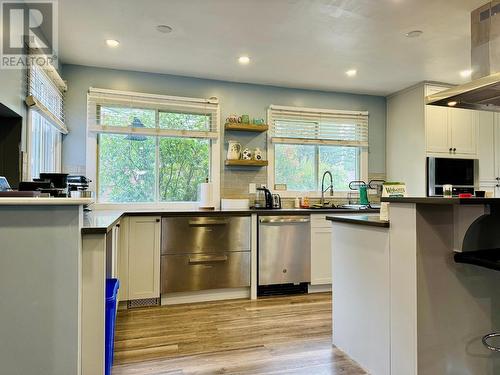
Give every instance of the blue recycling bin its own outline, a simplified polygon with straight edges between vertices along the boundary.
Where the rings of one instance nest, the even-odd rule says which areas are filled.
[[[119,280],[111,278],[106,280],[106,299],[105,322],[105,375],[110,375],[113,363],[114,345],[114,337],[116,316],[117,306],[117,297],[119,286]]]

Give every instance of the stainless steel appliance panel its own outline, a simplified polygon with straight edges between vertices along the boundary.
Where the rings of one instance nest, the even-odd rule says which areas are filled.
[[[250,216],[227,216],[225,217],[170,217],[162,219],[162,244],[161,248],[162,254],[178,254],[212,252],[239,251],[250,250]]]
[[[162,255],[161,265],[161,293],[168,293],[207,290],[208,289],[250,287],[250,251],[243,252],[226,252],[195,254],[171,255]]]
[[[309,216],[263,216],[259,218],[259,242],[258,257],[259,285],[265,285],[310,282],[310,220]]]

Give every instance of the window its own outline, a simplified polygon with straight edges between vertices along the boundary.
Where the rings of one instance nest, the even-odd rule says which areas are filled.
[[[28,95],[26,99],[26,103],[29,107],[28,115],[29,137],[29,177],[34,178],[38,178],[40,173],[61,172],[61,150],[62,134],[66,134],[68,131],[64,123],[64,108],[63,93],[66,89],[66,85],[59,76],[55,69],[49,67],[45,69],[35,65],[31,65],[28,70]]]
[[[321,188],[321,179],[325,171],[332,172],[334,190],[343,192],[348,190],[349,182],[353,180],[366,179],[367,171],[366,164],[368,140],[368,114],[364,112],[336,111],[293,107],[271,106],[268,112],[268,119],[271,126],[269,148],[269,153],[273,161],[268,171],[270,184],[286,184],[288,192],[319,192]]]
[[[61,166],[61,133],[44,117],[37,111],[30,111],[31,125],[31,129],[30,162],[31,178],[38,178],[41,172],[42,173],[60,172]]]
[[[144,94],[115,92],[111,90],[91,89],[89,93],[89,130],[96,135],[97,147],[96,169],[98,201],[102,203],[148,203],[195,202],[198,198],[198,185],[214,174],[214,154],[219,152],[218,143],[218,104],[207,100],[157,96]]]

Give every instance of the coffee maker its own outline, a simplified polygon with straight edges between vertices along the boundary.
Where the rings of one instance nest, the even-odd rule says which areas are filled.
[[[262,187],[260,187],[256,189],[256,196],[254,208],[259,209],[272,209],[273,207],[273,198],[271,193],[268,188]]]

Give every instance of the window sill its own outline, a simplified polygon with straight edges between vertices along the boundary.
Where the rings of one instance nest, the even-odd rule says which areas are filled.
[[[119,203],[112,203],[96,202],[92,207],[96,210],[152,210],[178,210],[182,211],[197,210],[199,209],[199,202],[173,202],[157,203],[159,202],[151,203],[125,203],[127,202]]]

